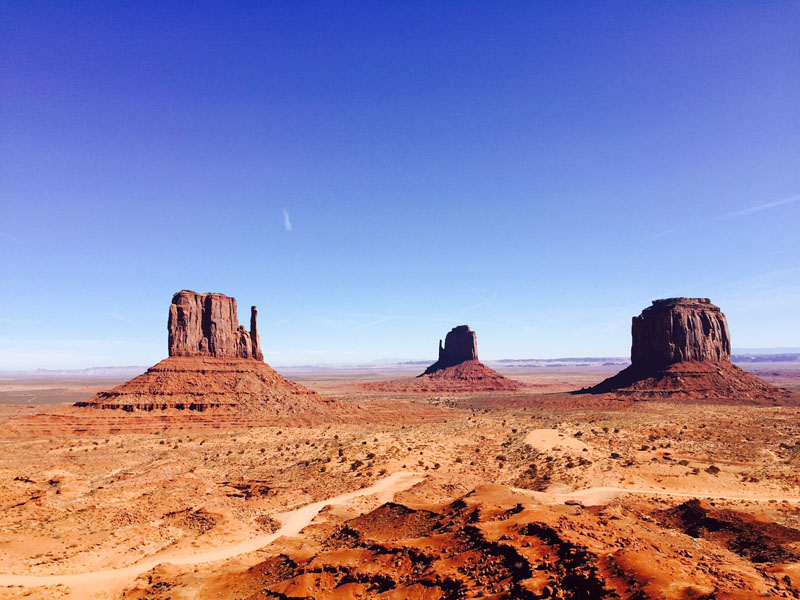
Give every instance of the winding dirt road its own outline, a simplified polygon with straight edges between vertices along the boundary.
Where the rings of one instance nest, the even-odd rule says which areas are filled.
[[[254,551],[283,536],[295,536],[310,523],[324,506],[345,504],[355,498],[376,494],[381,503],[391,500],[396,492],[403,491],[425,479],[417,473],[399,471],[368,487],[310,504],[277,516],[283,525],[272,534],[264,535],[214,549],[194,552],[163,551],[139,561],[127,567],[72,574],[48,575],[24,575],[0,574],[0,587],[18,586],[22,587],[67,586],[74,597],[83,599],[111,597],[139,575],[163,563],[189,566],[223,560]]]

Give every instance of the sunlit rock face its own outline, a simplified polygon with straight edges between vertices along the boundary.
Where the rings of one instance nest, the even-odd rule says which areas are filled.
[[[170,307],[168,322],[168,334],[169,356],[232,358],[248,358],[263,360],[257,329],[257,310],[255,306],[251,307],[251,328],[249,332],[238,322],[236,299],[231,297],[215,293],[200,294],[186,289],[174,295]]]

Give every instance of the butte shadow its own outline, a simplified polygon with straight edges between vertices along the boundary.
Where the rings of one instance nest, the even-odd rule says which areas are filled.
[[[476,333],[470,329],[468,325],[462,325],[454,328],[445,336],[444,345],[439,340],[439,353],[438,360],[427,368],[425,372],[415,378],[404,379],[365,384],[365,388],[370,390],[414,393],[419,392],[448,392],[515,391],[523,388],[520,382],[507,378],[480,362],[478,358]]]
[[[169,357],[150,368],[143,374],[109,391],[100,392],[89,400],[76,403],[76,407],[138,411],[161,411],[169,409],[188,411],[204,411],[210,409],[225,409],[265,414],[310,414],[321,416],[335,408],[339,403],[327,399],[297,383],[285,379],[264,362],[257,330],[257,308],[252,306],[249,332],[238,323],[236,299],[217,293],[198,294],[184,289],[173,296],[168,319],[168,345]]]
[[[617,374],[592,387],[579,390],[574,394],[608,394],[633,400],[643,400],[663,398],[702,401],[762,404],[782,403],[799,400],[786,390],[774,386],[732,364],[730,360],[731,350],[730,334],[725,316],[708,298],[687,298],[679,297],[653,301],[651,306],[632,319],[631,365]]]

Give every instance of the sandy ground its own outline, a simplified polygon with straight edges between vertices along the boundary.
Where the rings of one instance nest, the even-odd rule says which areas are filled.
[[[323,535],[390,500],[414,506],[440,506],[487,484],[497,484],[541,507],[595,507],[643,513],[642,536],[649,525],[648,511],[665,509],[695,497],[712,502],[716,510],[735,510],[784,527],[800,527],[800,408],[774,407],[607,402],[562,394],[572,375],[552,372],[545,377],[531,374],[527,391],[511,394],[375,395],[359,392],[359,380],[313,373],[316,387],[344,402],[409,402],[406,410],[440,408],[448,417],[436,422],[319,425],[310,427],[163,427],[150,431],[117,431],[96,435],[68,428],[0,439],[0,598],[204,598],[212,577],[239,572],[281,553],[302,556],[317,550]],[[6,405],[0,416],[13,425],[15,417],[48,408]],[[763,566],[791,578],[800,573],[800,561]],[[582,387],[588,377],[601,378],[598,368],[574,376],[572,388]],[[738,559],[714,548],[721,566]],[[636,535],[637,520],[626,516],[627,535]],[[781,381],[796,381],[799,374],[783,370]]]
[[[281,537],[298,535],[324,507],[345,504],[360,496],[375,495],[381,503],[391,500],[396,492],[404,490],[420,482],[423,478],[413,473],[400,471],[378,481],[371,486],[303,506],[275,517],[282,525],[273,533],[255,537],[242,542],[191,552],[168,551],[159,553],[124,568],[100,570],[80,573],[38,576],[5,574],[0,574],[0,587],[39,587],[66,586],[69,590],[66,597],[83,598],[104,598],[119,592],[137,576],[163,563],[187,566],[224,560],[257,550]]]

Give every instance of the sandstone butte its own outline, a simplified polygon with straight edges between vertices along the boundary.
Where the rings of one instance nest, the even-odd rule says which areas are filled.
[[[667,398],[684,398],[692,400],[723,400],[759,403],[776,401],[790,393],[775,387],[731,363],[731,339],[725,315],[707,298],[689,298],[679,297],[654,301],[637,316],[632,319],[631,365],[616,375],[577,393],[609,393],[633,399]]]
[[[224,408],[260,413],[266,415],[301,413],[305,415],[321,414],[337,404],[294,382],[285,379],[264,362],[257,329],[257,308],[252,306],[249,332],[238,323],[236,299],[217,293],[200,294],[184,289],[173,296],[168,319],[168,358],[151,367],[143,374],[109,391],[100,392],[88,401],[78,402],[74,406],[129,411],[151,411],[173,409],[195,411]]]
[[[478,358],[476,333],[470,329],[468,325],[460,325],[448,332],[443,343],[439,340],[439,353],[438,360],[426,369],[424,373],[415,378],[396,380],[364,385],[368,389],[377,391],[414,392],[460,392],[483,391],[513,391],[521,388],[523,384],[507,378],[480,362]]]

